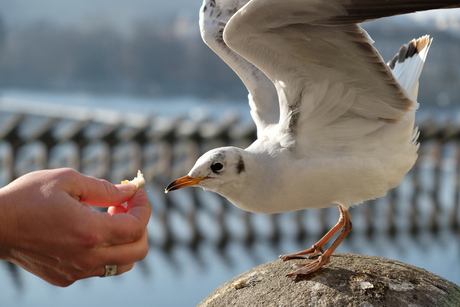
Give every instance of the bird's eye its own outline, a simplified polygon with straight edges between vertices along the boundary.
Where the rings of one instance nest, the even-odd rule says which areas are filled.
[[[221,163],[217,162],[211,165],[211,170],[215,173],[217,173],[223,169],[224,165]]]

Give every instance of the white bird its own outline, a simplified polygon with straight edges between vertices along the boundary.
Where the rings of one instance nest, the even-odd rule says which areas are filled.
[[[383,1],[373,0],[204,0],[200,13],[200,26],[203,39],[238,75],[248,89],[251,114],[257,128],[257,140],[247,148],[225,147],[212,150],[201,156],[187,175],[174,181],[166,188],[166,192],[189,186],[197,186],[218,193],[243,210],[260,213],[275,213],[305,209],[338,206],[340,213],[339,221],[321,240],[305,251],[279,257],[284,260],[295,258],[309,258],[320,255],[314,262],[296,265],[297,270],[287,275],[292,277],[313,272],[329,262],[332,253],[351,230],[352,225],[348,209],[364,201],[384,196],[388,190],[398,185],[417,160],[417,130],[414,126],[418,81],[431,41],[428,35],[413,41],[403,47],[390,66],[386,65],[372,44],[372,40],[357,23],[392,15],[457,5],[456,1],[396,0]],[[325,252],[323,246],[341,228],[341,233]]]

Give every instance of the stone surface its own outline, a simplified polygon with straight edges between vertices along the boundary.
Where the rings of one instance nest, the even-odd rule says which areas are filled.
[[[283,262],[278,260],[258,266],[236,277],[219,287],[199,304],[198,307],[223,306],[293,306],[355,306],[359,307],[398,306],[422,307],[427,306],[460,306],[460,287],[440,277],[425,270],[400,262],[383,258],[350,254],[333,254],[331,262],[318,271],[300,278],[291,279],[284,276],[292,270],[292,265],[301,262],[301,258]]]

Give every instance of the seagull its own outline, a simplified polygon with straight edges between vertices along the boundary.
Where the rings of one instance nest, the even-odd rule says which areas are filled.
[[[246,149],[228,146],[211,150],[202,155],[187,175],[174,181],[165,189],[165,193],[189,186],[196,186],[219,194],[241,209],[252,212],[270,214],[297,210],[337,206],[340,213],[339,221],[328,233],[309,249],[296,253],[279,256],[283,261],[295,258],[315,258],[312,262],[295,265],[295,270],[286,276],[291,277],[312,273],[328,263],[333,252],[353,228],[348,209],[365,201],[382,197],[401,182],[417,160],[418,131],[414,124],[417,102],[418,82],[432,39],[427,35],[405,44],[392,61],[386,64],[373,46],[371,37],[357,24],[383,17],[431,9],[459,6],[458,1],[370,0],[204,0],[200,10],[200,30],[204,42],[232,68],[247,88],[251,115],[257,128],[257,139]],[[323,247],[338,231],[342,231],[326,251]]]

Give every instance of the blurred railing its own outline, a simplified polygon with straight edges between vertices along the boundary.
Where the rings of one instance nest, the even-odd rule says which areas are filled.
[[[244,212],[228,204],[226,200],[213,193],[191,188],[164,195],[164,188],[171,180],[187,173],[199,156],[208,149],[224,145],[247,146],[254,140],[256,133],[252,122],[240,120],[235,115],[224,114],[221,118],[196,121],[183,118],[164,118],[143,114],[121,113],[70,107],[51,108],[3,109],[0,103],[0,186],[4,186],[14,179],[30,171],[47,168],[70,167],[89,175],[115,182],[134,177],[138,169],[142,170],[147,182],[146,189],[151,200],[153,211],[150,235],[152,245],[162,247],[166,252],[175,244],[184,244],[192,248],[204,241],[210,241],[221,247],[233,240],[240,240],[248,244],[256,240],[269,240],[276,243],[284,235],[292,235],[300,241],[306,236],[322,234],[336,222],[338,214],[336,209],[300,211],[273,215],[255,215]],[[401,231],[416,233],[422,229],[437,231],[444,228],[459,230],[460,220],[460,123],[453,112],[447,116],[421,115],[419,121],[421,147],[418,162],[399,187],[389,192],[387,197],[371,202],[376,205],[359,206],[351,211],[355,227],[369,234],[380,230],[394,236]]]

